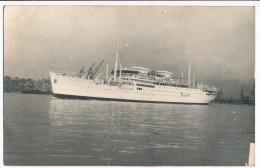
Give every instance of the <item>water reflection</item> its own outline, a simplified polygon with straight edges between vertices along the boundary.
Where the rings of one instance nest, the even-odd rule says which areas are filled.
[[[5,105],[4,127],[5,133],[5,162],[23,165],[87,165],[153,166],[210,165],[243,165],[247,162],[249,142],[254,142],[254,107],[249,106],[217,105],[202,106],[196,105],[182,105],[135,103],[106,101],[84,100],[55,99],[49,96],[31,95],[24,96],[20,95],[10,95],[4,98],[9,101]]]
[[[82,138],[91,142],[86,144],[85,149],[97,155],[97,160],[107,160],[106,164],[116,164],[122,160],[128,159],[133,161],[141,158],[145,161],[144,165],[152,163],[155,157],[165,157],[168,152],[179,152],[174,149],[198,150],[205,136],[203,131],[199,131],[204,128],[204,120],[206,113],[200,113],[208,106],[195,106],[173,105],[157,104],[135,103],[116,102],[75,100],[52,99],[50,105],[50,109],[49,113],[52,127],[51,135],[57,138],[59,142],[67,142],[73,140],[77,143],[82,143],[75,138]],[[167,157],[170,161],[172,158]]]

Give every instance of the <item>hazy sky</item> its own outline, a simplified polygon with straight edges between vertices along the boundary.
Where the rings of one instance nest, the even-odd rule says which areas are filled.
[[[199,82],[209,82],[224,90],[228,94],[238,96],[242,83],[246,84],[254,77],[255,48],[254,7],[168,7],[143,7],[79,6],[5,6],[4,11],[4,74],[13,77],[39,79],[48,77],[48,72],[50,67],[56,70],[79,71],[85,64],[88,68],[93,62],[99,63],[104,58],[106,59],[100,71],[105,70],[105,66],[108,62],[110,70],[114,62],[118,36],[120,40],[120,50],[123,66],[140,66],[155,70],[168,70],[179,76],[183,71],[185,79],[187,77],[188,65],[190,56],[192,61],[192,74],[195,73]]]

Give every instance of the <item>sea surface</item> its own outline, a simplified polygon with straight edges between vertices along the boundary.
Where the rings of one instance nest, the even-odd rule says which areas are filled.
[[[4,165],[78,165],[99,166],[103,165],[120,166],[243,166],[248,162],[249,144],[255,141],[255,106],[243,105],[215,104],[205,105],[187,105],[140,103],[90,100],[60,99],[54,98],[50,95],[39,95],[8,93],[4,93]]]

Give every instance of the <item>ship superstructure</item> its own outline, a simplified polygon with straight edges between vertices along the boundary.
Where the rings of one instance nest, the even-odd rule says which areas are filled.
[[[163,71],[149,71],[149,69],[142,67],[121,68],[123,67],[120,63],[118,67],[119,46],[117,48],[114,70],[113,68],[110,75],[108,73],[108,66],[107,68],[105,77],[101,77],[102,73],[96,76],[97,72],[104,60],[93,70],[93,64],[86,73],[83,69],[83,67],[79,73],[63,72],[56,73],[51,71],[50,74],[51,83],[54,96],[59,97],[95,99],[123,101],[148,102],[159,103],[170,103],[193,104],[208,104],[216,97],[217,89],[211,85],[202,83],[198,84],[195,79],[195,74],[191,80],[190,76],[190,65],[189,68],[189,76],[188,80],[184,80],[183,75],[180,77],[174,77],[173,72]]]

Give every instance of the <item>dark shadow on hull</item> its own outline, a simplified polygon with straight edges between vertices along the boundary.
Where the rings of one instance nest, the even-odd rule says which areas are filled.
[[[179,104],[196,105],[209,105],[209,103],[189,103],[169,102],[155,101],[151,101],[135,100],[121,99],[105,98],[93,97],[79,96],[69,95],[57,94],[53,94],[53,96],[58,98],[65,99],[73,99],[90,100],[94,100],[111,101],[115,101],[126,102],[130,102],[147,103],[152,103],[169,104]]]

